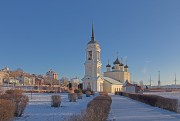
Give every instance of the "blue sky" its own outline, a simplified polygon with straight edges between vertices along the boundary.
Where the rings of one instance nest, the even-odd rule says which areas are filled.
[[[112,0],[91,0],[87,1],[81,0],[56,0],[52,1],[48,0],[34,0],[28,1],[20,0],[16,1],[12,0],[8,0],[4,1],[0,1],[0,66],[2,68],[7,65],[11,69],[22,68],[24,71],[32,73],[43,74],[47,72],[51,68],[59,74],[59,78],[66,76],[70,78],[77,76],[82,78],[84,74],[85,50],[88,40],[90,42],[92,21],[94,22],[95,36],[96,40],[100,43],[101,49],[102,72],[104,73],[108,58],[111,65],[117,56],[117,50],[119,58],[128,58],[128,65],[132,75],[132,79],[136,81],[142,80],[148,84],[150,73],[152,76],[153,84],[157,84],[158,75],[158,71],[161,70],[161,80],[162,84],[173,84],[174,75],[176,72],[178,80],[180,77],[180,58],[179,54],[180,50],[180,6],[180,1],[176,0]]]

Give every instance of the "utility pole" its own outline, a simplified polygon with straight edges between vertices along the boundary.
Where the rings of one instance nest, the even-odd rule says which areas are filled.
[[[160,88],[160,71],[157,72],[159,72],[158,79],[158,88]]]
[[[151,74],[150,76],[150,89],[151,87]]]
[[[176,72],[175,75],[175,89],[176,87],[176,80],[177,82],[176,77]]]

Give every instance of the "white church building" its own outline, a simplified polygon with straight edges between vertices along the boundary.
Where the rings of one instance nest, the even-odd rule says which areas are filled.
[[[90,40],[87,44],[86,51],[86,60],[84,64],[85,66],[85,74],[83,80],[82,78],[83,84],[83,89],[91,89],[92,91],[103,92],[113,93],[116,91],[121,91],[122,89],[122,87],[126,80],[129,82],[130,82],[130,73],[129,73],[127,64],[127,62],[125,67],[122,62],[120,62],[118,58],[115,61],[111,71],[111,65],[108,64],[106,67],[107,69],[105,73],[104,71],[104,76],[101,75],[101,67],[102,65],[100,57],[100,53],[101,51],[99,43],[95,40],[94,33],[93,24],[92,26],[92,33],[91,42]]]

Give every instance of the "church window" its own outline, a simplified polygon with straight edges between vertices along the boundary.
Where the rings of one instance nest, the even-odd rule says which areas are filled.
[[[92,51],[88,51],[88,60],[92,60]]]

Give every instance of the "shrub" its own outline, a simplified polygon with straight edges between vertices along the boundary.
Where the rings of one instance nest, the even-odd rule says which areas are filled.
[[[9,89],[11,90],[7,90],[6,93],[9,94],[14,94],[12,95],[17,94],[21,94],[22,96],[23,90],[15,89]]]
[[[62,121],[106,121],[107,118],[110,110],[110,106],[112,101],[110,96],[97,96],[97,97],[93,99],[93,100],[88,103],[86,111],[81,112],[81,114],[77,115],[73,115],[68,118],[69,119],[65,119]]]
[[[108,96],[108,93],[106,92],[101,92],[98,94]]]
[[[178,112],[178,100],[176,99],[167,98],[155,95],[151,95],[139,94],[129,93],[121,92],[120,95],[125,96],[138,101],[148,104],[152,106],[158,107],[161,108],[172,111],[177,112]]]
[[[75,88],[74,93],[79,93],[79,91],[80,90],[76,89]]]
[[[95,95],[95,92],[93,91],[91,91],[91,95]]]
[[[98,96],[88,103],[87,108],[87,112],[86,116],[88,120],[89,118],[89,121],[95,121],[93,120],[100,121],[105,121],[107,118],[110,110],[110,106],[112,102],[111,97],[109,96]]]
[[[74,93],[74,89],[69,89],[69,93]]]
[[[87,119],[86,116],[85,112],[81,112],[81,114],[74,114],[69,117],[61,119],[63,120],[61,121],[91,121]]]
[[[15,111],[15,103],[11,100],[0,99],[0,121],[11,121],[13,119]]]
[[[12,92],[12,90],[6,92],[9,94],[5,94],[1,95],[0,99],[4,99],[13,101],[15,104],[15,111],[14,115],[17,117],[21,116],[29,100],[27,96],[23,95],[22,94],[22,93],[18,91]]]
[[[82,93],[82,90],[80,89],[76,89],[75,88],[74,93]]]
[[[90,91],[86,91],[86,97],[90,97],[91,93]]]
[[[77,95],[78,99],[82,99],[82,93],[77,93]]]
[[[60,107],[61,101],[61,96],[57,95],[53,95],[52,97],[51,95],[51,107]]]
[[[83,92],[81,93],[86,94],[87,89],[86,91],[85,89],[81,91]]]
[[[115,95],[120,95],[120,92],[117,92],[116,90]]]
[[[69,93],[68,96],[69,101],[72,102],[76,102],[77,96],[77,94],[75,93]]]

